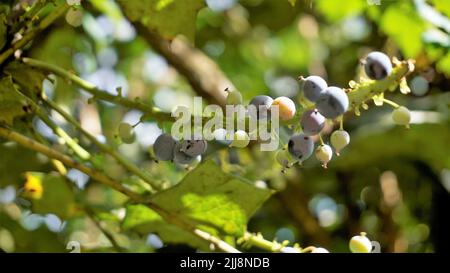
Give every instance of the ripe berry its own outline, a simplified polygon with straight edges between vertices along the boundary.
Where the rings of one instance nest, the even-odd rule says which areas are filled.
[[[279,109],[279,116],[281,120],[288,120],[292,119],[295,115],[296,111],[296,107],[295,104],[290,98],[282,96],[277,98],[272,102],[272,106],[277,105],[278,105]]]
[[[312,102],[316,102],[320,95],[328,86],[325,80],[322,78],[318,76],[310,76],[302,80],[304,81],[303,88],[303,90],[305,98]]]
[[[224,90],[229,93],[228,94],[226,100],[226,104],[229,105],[241,105],[243,100],[242,95],[240,92],[236,91],[230,91],[227,89],[228,90]]]
[[[321,144],[323,145],[318,146],[315,152],[316,158],[321,162],[323,167],[326,168],[327,168],[327,163],[331,160],[332,156],[332,150],[330,146],[326,144]]]
[[[133,143],[135,140],[135,134],[133,126],[128,123],[124,122],[123,122],[119,124],[118,131],[119,136],[124,143],[129,144]]]
[[[349,247],[352,253],[370,253],[372,249],[372,244],[370,240],[366,237],[366,233],[362,232],[361,235],[352,237],[349,243]]]
[[[406,107],[402,106],[401,106],[397,108],[392,112],[392,118],[397,125],[403,125],[407,127],[409,127],[410,122],[411,120],[411,116],[410,112]]]
[[[195,157],[201,155],[206,152],[207,146],[207,142],[204,140],[183,140],[181,143],[181,151],[188,155],[188,156]]]
[[[366,57],[364,65],[365,72],[367,76],[371,79],[376,80],[380,80],[386,78],[392,71],[392,64],[388,56],[385,54],[381,52],[375,51],[376,52],[372,52]]]
[[[314,150],[314,143],[311,137],[308,136],[304,134],[296,134],[291,137],[288,143],[288,150],[289,152],[293,157],[301,162],[305,160],[311,156]]]
[[[263,119],[268,117],[269,115],[270,106],[272,105],[273,101],[274,100],[270,97],[265,95],[260,95],[255,97],[250,101],[249,105],[254,105],[256,108],[256,112],[258,120],[259,119]],[[259,108],[261,107],[262,109]]]
[[[304,134],[309,136],[316,135],[324,128],[325,124],[326,118],[319,113],[317,109],[313,109],[311,110],[305,111],[302,115],[300,123]]]
[[[171,136],[167,134],[161,134],[155,141],[153,145],[154,154],[158,160],[166,161],[173,160],[174,150],[176,144],[176,140]]]
[[[335,150],[336,154],[339,156],[340,151],[347,146],[350,142],[350,135],[344,130],[335,130],[331,135],[330,140],[331,144]]]
[[[184,165],[192,163],[196,158],[197,157],[192,157],[188,155],[181,150],[182,148],[182,144],[179,142],[177,142],[174,148],[173,161],[178,164]]]
[[[421,76],[417,76],[413,78],[410,83],[412,93],[417,96],[422,96],[426,94],[428,92],[429,88],[429,83],[427,79],[425,77]]]
[[[344,90],[340,88],[331,86],[327,88],[319,97],[316,103],[316,107],[319,112],[325,117],[331,119],[337,118],[339,116],[344,114],[348,110],[349,102],[348,98]]]
[[[249,135],[244,131],[243,130],[239,130],[234,133],[233,140],[230,145],[230,147],[243,148],[249,145],[250,139]]]

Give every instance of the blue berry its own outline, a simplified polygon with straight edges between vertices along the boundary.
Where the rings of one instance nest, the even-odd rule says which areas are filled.
[[[344,90],[340,88],[331,86],[326,89],[319,97],[316,103],[316,107],[320,114],[329,119],[333,119],[338,117],[338,116],[342,115],[348,110],[349,102],[348,98]]]
[[[318,76],[310,76],[302,80],[304,81],[303,88],[303,90],[305,98],[312,102],[316,102],[320,95],[328,86],[325,80],[322,78]]]
[[[300,161],[304,161],[305,160],[311,156],[314,150],[314,143],[312,139],[312,138],[304,134],[296,134],[291,137],[288,143],[288,150],[291,155],[296,159]]]
[[[309,136],[316,135],[324,128],[325,124],[326,118],[319,113],[317,109],[313,109],[311,110],[306,111],[302,114],[301,121],[301,125],[304,134]]]
[[[254,105],[256,108],[257,119],[263,119],[268,117],[270,108],[273,102],[273,100],[271,97],[264,95],[260,95],[255,97],[250,101],[249,105]],[[261,112],[260,113],[261,110],[265,110]],[[261,107],[262,109],[259,108]]]
[[[365,60],[364,67],[366,75],[371,79],[376,80],[380,80],[386,78],[392,71],[392,64],[388,56],[385,54],[381,52],[376,51],[374,52],[369,53]]]
[[[161,134],[155,141],[153,145],[154,154],[158,160],[166,161],[173,160],[174,149],[176,144],[176,141],[171,135],[167,134]]]

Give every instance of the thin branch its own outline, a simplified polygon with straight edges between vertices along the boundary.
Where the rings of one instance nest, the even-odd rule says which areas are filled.
[[[98,141],[97,138],[85,130],[77,120],[55,103],[47,98],[43,98],[44,103],[46,103],[49,107],[53,109],[66,119],[70,123],[85,136],[98,147],[99,147],[101,151],[110,155],[115,159],[125,168],[129,171],[142,179],[156,189],[159,190],[161,189],[161,185],[153,180],[153,179],[138,167],[109,146]]]
[[[126,195],[134,202],[144,204],[159,214],[166,222],[174,224],[200,238],[212,244],[219,249],[225,252],[240,252],[230,245],[216,237],[213,236],[206,232],[200,230],[194,225],[188,222],[178,215],[165,210],[139,194],[123,186],[120,182],[116,181],[97,171],[80,163],[65,155],[38,142],[23,135],[6,128],[0,126],[0,137],[13,141],[29,149],[43,154],[52,159],[56,159],[66,165],[79,170],[83,172],[95,180],[120,192]]]
[[[92,220],[97,227],[105,236],[110,242],[114,249],[118,252],[123,252],[123,250],[120,246],[116,241],[113,234],[112,235],[109,231],[102,227],[94,212],[88,206],[84,205],[83,209],[91,220]],[[68,181],[66,177],[67,173],[67,169],[62,162],[55,159],[51,159],[52,164],[56,171],[61,175]],[[31,131],[32,130],[33,135],[37,141],[45,145],[49,145],[48,141],[43,138],[35,129],[32,125]],[[70,185],[70,190],[74,193],[73,185]]]
[[[119,95],[113,95],[105,91],[98,88],[93,84],[87,81],[86,81],[74,74],[69,72],[66,70],[55,65],[49,64],[35,59],[27,58],[23,58],[22,61],[26,64],[32,67],[52,73],[70,82],[75,84],[86,91],[93,95],[97,99],[98,99],[114,103],[125,107],[130,108],[136,109],[142,111],[146,117],[150,117],[160,121],[173,121],[173,119],[169,113],[164,113],[153,107],[149,105],[143,103],[136,100],[130,100]]]
[[[64,1],[64,3],[57,7],[49,13],[49,15],[42,20],[35,28],[31,30],[23,36],[23,38],[19,40],[9,48],[5,51],[0,54],[0,66],[7,59],[14,54],[15,51],[24,47],[30,42],[40,33],[52,24],[56,20],[61,16],[69,9],[69,5]]]
[[[225,105],[226,97],[225,89],[229,88],[232,90],[237,90],[232,83],[221,70],[216,63],[201,51],[192,46],[187,42],[182,39],[176,39],[170,42],[164,39],[157,34],[151,31],[140,22],[132,22],[136,28],[139,35],[145,39],[152,47],[156,51],[164,57],[180,74],[184,75],[194,90],[208,101],[218,105]]]
[[[114,189],[128,196],[135,201],[143,202],[147,201],[138,194],[132,191],[125,187],[120,183],[110,178],[98,171],[86,166],[59,152],[36,141],[25,136],[0,126],[0,136],[6,139],[16,142],[24,147],[35,151],[43,154],[50,158],[52,158],[60,161],[66,165],[79,170],[83,172],[95,180],[113,188]]]

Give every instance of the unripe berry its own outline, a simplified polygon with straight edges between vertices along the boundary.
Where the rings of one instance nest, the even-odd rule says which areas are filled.
[[[133,143],[135,140],[135,135],[133,126],[128,123],[124,122],[123,122],[119,124],[118,131],[119,136],[124,143],[129,144]]]
[[[244,131],[243,130],[239,130],[234,133],[233,140],[230,145],[230,147],[243,148],[249,145],[250,139],[249,135]]]
[[[243,100],[241,93],[237,91],[232,91],[226,90],[228,93],[226,101],[227,106],[228,105],[241,105]]]
[[[330,146],[326,144],[321,144],[323,145],[318,146],[315,152],[315,155],[317,159],[321,162],[323,167],[326,168],[327,168],[327,163],[331,160],[332,156],[332,150]]]
[[[338,155],[339,156],[340,151],[347,146],[350,142],[350,135],[344,130],[337,130],[333,132],[330,138],[331,145],[332,145],[335,150],[337,156]]]
[[[296,107],[295,104],[290,98],[282,96],[277,98],[272,102],[272,106],[278,105],[279,109],[279,116],[281,120],[288,120],[292,119],[295,115],[296,111]]]
[[[392,118],[394,122],[398,125],[403,125],[407,127],[409,127],[410,122],[411,120],[411,116],[410,112],[406,107],[402,106],[401,106],[397,108],[392,112]]]
[[[361,235],[356,236],[352,237],[349,243],[349,247],[352,253],[370,253],[372,249],[372,244],[370,240],[366,237],[366,233],[362,232]]]
[[[319,247],[315,248],[314,251],[313,249],[311,253],[329,253],[329,251],[327,249]]]

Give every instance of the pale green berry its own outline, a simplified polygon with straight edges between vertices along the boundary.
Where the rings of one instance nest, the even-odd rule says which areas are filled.
[[[344,130],[337,130],[333,132],[330,138],[331,145],[332,145],[335,150],[337,156],[338,155],[339,156],[340,151],[347,146],[350,142],[350,135]]]
[[[359,235],[352,237],[349,243],[349,247],[352,253],[370,253],[372,249],[372,244],[370,240],[366,237],[366,233],[362,232],[361,235]]]
[[[118,131],[119,136],[121,140],[125,143],[129,144],[134,142],[135,140],[135,134],[133,126],[128,123],[124,122],[123,122],[119,124]]]
[[[315,249],[310,252],[312,253],[329,253],[329,251],[327,249],[319,247],[315,248]]]
[[[228,105],[241,105],[243,101],[243,99],[241,93],[237,91],[227,91],[228,93],[226,101],[227,106]]]
[[[233,136],[233,140],[230,145],[230,147],[243,148],[249,145],[250,139],[249,135],[244,131],[243,130],[239,130],[235,132]]]
[[[318,146],[315,152],[315,155],[318,160],[322,163],[322,167],[325,168],[327,168],[327,163],[331,160],[332,156],[332,150],[330,146],[326,144],[321,144],[323,145]]]
[[[411,120],[411,116],[410,112],[407,107],[401,106],[397,108],[392,112],[392,118],[394,122],[398,125],[403,125],[407,127],[409,127],[410,122]]]
[[[72,26],[74,27],[78,27],[82,25],[83,14],[82,10],[78,9],[74,9],[72,8],[68,10],[65,17],[67,23]]]

